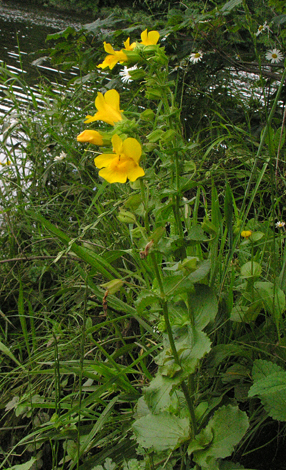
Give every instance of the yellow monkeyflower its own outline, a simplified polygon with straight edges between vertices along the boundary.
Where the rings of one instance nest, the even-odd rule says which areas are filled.
[[[248,239],[252,234],[252,231],[250,230],[246,230],[241,232],[241,237]]]
[[[94,130],[84,130],[82,133],[77,136],[77,141],[80,142],[86,142],[91,143],[97,145],[102,145],[103,143],[103,139],[99,132],[98,132]]]
[[[128,51],[132,51],[136,46],[136,42],[132,42],[134,43],[130,44],[130,38],[128,38],[124,43],[124,48],[125,46],[124,50]]]
[[[117,122],[122,120],[122,114],[123,110],[120,110],[120,98],[119,94],[115,89],[111,89],[106,92],[104,96],[101,92],[98,92],[97,96],[95,100],[95,105],[98,111],[94,116],[88,115],[86,118],[85,123],[88,123],[100,120],[112,125]]]
[[[110,183],[125,183],[128,179],[133,182],[145,174],[144,170],[139,165],[139,163],[142,151],[140,143],[135,138],[128,138],[123,141],[116,133],[112,138],[113,154],[102,154],[94,159],[95,166],[100,169],[99,176],[100,176]]]
[[[105,52],[109,53],[108,54],[102,63],[96,67],[105,69],[104,68],[108,67],[111,71],[117,63],[120,62],[120,63],[127,62],[127,57],[123,50],[117,51],[115,51],[111,45],[111,44],[104,42],[104,46]]]
[[[156,45],[158,41],[160,36],[158,32],[156,31],[151,31],[148,33],[147,34],[147,29],[141,33],[141,36],[142,44],[146,46],[151,45]]]

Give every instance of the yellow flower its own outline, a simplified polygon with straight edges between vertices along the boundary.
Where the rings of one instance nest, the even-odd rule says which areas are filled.
[[[128,38],[124,43],[125,50],[124,48],[124,50],[128,51],[132,51],[136,46],[136,42],[133,42],[130,46],[130,38]]]
[[[241,237],[248,239],[252,234],[252,231],[250,230],[246,230],[241,232]]]
[[[127,57],[123,50],[118,51],[114,51],[113,47],[108,43],[104,42],[104,46],[105,52],[106,52],[110,55],[107,55],[103,62],[96,67],[100,68],[104,68],[109,67],[111,71],[117,63],[120,62],[120,63],[127,62]]]
[[[110,183],[125,183],[128,179],[132,182],[145,174],[144,170],[139,165],[139,163],[142,151],[140,143],[135,138],[128,138],[123,141],[116,133],[112,138],[113,154],[102,154],[94,159],[95,166],[100,169],[99,176],[100,176]]]
[[[98,132],[94,130],[84,130],[82,133],[77,136],[77,141],[80,142],[86,142],[91,143],[97,145],[101,145],[103,144],[103,140],[102,137],[99,132]]]
[[[156,45],[158,41],[160,36],[158,32],[156,31],[151,31],[148,33],[147,34],[147,29],[141,33],[141,36],[142,44],[146,46],[151,45]]]
[[[86,116],[85,123],[89,123],[94,121],[101,120],[109,124],[114,125],[114,123],[122,120],[122,116],[121,113],[123,112],[120,108],[120,97],[118,92],[114,89],[107,91],[104,96],[99,91],[95,101],[95,105],[98,111],[94,116],[89,116],[91,115]]]

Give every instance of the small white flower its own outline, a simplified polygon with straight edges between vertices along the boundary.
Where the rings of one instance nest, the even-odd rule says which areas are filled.
[[[266,55],[266,59],[271,61],[271,63],[277,63],[283,60],[283,56],[279,49],[273,48],[275,49],[267,51]]]
[[[267,21],[264,21],[266,22],[262,25],[259,25],[257,32],[254,34],[257,36],[261,33],[265,31],[266,30],[270,31],[269,30],[269,26],[267,25]]]
[[[62,151],[58,157],[57,155],[54,159],[54,161],[61,161],[65,159],[67,155],[66,154],[66,153]]]
[[[136,64],[135,66],[128,68],[125,65],[123,71],[119,72],[119,74],[123,83],[129,83],[133,81],[129,72],[137,69],[137,68]]]
[[[193,53],[191,54],[189,60],[194,64],[198,62],[202,59],[203,55],[204,54],[200,51],[199,51],[195,53]]]
[[[281,221],[277,221],[279,222],[276,222],[275,227],[278,228],[283,228],[285,226],[285,222]]]

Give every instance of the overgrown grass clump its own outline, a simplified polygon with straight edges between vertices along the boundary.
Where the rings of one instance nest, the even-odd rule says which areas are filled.
[[[0,316],[1,383],[0,468],[17,470],[42,469],[197,469],[226,470],[242,468],[272,468],[263,451],[277,456],[273,468],[284,458],[276,441],[285,442],[285,348],[286,274],[284,206],[285,189],[284,34],[282,27],[285,15],[280,2],[252,7],[243,1],[231,1],[218,6],[185,3],[168,11],[167,17],[141,23],[133,18],[114,15],[85,26],[81,31],[68,30],[49,36],[51,60],[65,69],[78,66],[79,76],[59,92],[44,80],[40,85],[40,101],[34,89],[2,67],[1,81],[12,106],[1,119],[3,128],[1,175],[1,305]],[[20,87],[28,97],[29,106],[20,104],[13,87]]]

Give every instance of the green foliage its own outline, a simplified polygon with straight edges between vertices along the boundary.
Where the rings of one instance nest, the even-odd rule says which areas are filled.
[[[1,81],[14,106],[2,118],[4,159],[1,166],[1,313],[0,334],[2,406],[1,444],[4,457],[0,468],[26,468],[44,461],[47,469],[135,470],[165,468],[229,470],[243,467],[236,460],[249,466],[243,451],[252,454],[266,417],[285,422],[285,273],[284,226],[275,226],[275,221],[286,219],[283,202],[285,181],[285,138],[283,109],[285,70],[283,64],[265,62],[265,52],[279,43],[283,52],[284,38],[276,13],[262,2],[255,6],[234,0],[226,2],[188,2],[169,7],[164,18],[115,9],[112,15],[95,20],[76,32],[72,27],[48,37],[51,60],[65,69],[79,67],[78,76],[58,93],[49,83],[41,82],[41,105],[33,88],[3,67]],[[143,152],[139,163],[146,175],[123,184],[105,182],[93,164],[98,155],[112,154],[115,134],[123,141],[135,138]],[[122,63],[110,70],[96,67],[104,60],[103,40],[118,51],[127,38],[138,41],[145,28],[160,30],[159,44],[139,45],[127,54],[127,65],[137,63],[128,83],[121,80]],[[94,98],[111,90],[118,90],[123,118],[112,125],[103,119],[83,125],[84,116],[94,114]],[[87,128],[104,136],[102,145],[76,143],[76,136]],[[143,1],[147,12],[165,10],[164,1]],[[29,106],[20,105],[12,85],[16,84],[29,98]],[[267,20],[272,29],[257,35],[257,28]],[[9,448],[6,429],[13,429],[13,447]],[[202,51],[201,60],[193,64],[191,54]],[[123,145],[116,164],[126,157]]]
[[[264,360],[258,359],[254,362],[252,374],[254,382],[249,391],[249,396],[252,397],[258,396],[261,400],[267,413],[274,419],[281,421],[285,421],[286,419],[285,407],[286,395],[286,372],[281,367],[274,363]]]
[[[245,433],[249,425],[246,413],[241,411],[236,407],[229,405],[220,408],[216,411],[203,431],[196,436],[195,441],[191,441],[188,451],[190,453],[194,452],[194,461],[199,464],[202,468],[208,468],[213,465],[214,461],[219,458],[224,458],[229,456],[233,453],[234,446],[238,444]]]

